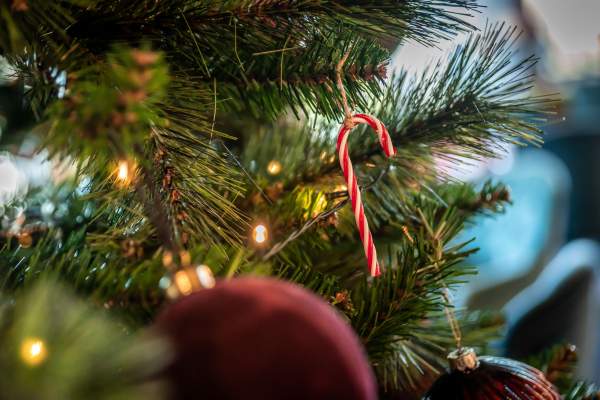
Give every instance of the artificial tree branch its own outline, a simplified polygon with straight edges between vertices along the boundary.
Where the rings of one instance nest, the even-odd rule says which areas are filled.
[[[338,203],[332,208],[319,214],[305,223],[302,227],[294,231],[283,241],[276,244],[261,258],[265,261],[277,254],[282,250],[290,243],[312,227],[316,223],[327,218],[328,217],[341,209],[348,203],[349,199],[347,198]]]
[[[337,191],[327,194],[327,197],[331,199],[339,198],[345,195],[344,199],[336,204],[333,208],[322,212],[308,221],[301,227],[293,232],[284,240],[274,245],[262,258],[265,261],[269,259],[284,249],[287,245],[307,231],[318,222],[327,218],[331,215],[342,209],[349,202],[348,191]],[[374,187],[388,171],[389,167],[380,172],[378,176],[369,184],[362,188],[362,191],[367,191]]]
[[[140,167],[140,180],[136,180],[135,187],[138,198],[142,202],[144,209],[146,215],[154,226],[161,241],[166,249],[174,254],[179,254],[180,246],[176,241],[175,236],[170,228],[171,224],[168,215],[165,211],[158,192],[148,169],[144,167]]]
[[[179,254],[181,247],[176,239],[175,235],[171,228],[169,217],[163,206],[160,195],[155,183],[152,178],[152,172],[145,163],[144,157],[146,153],[141,145],[137,145],[133,148],[141,161],[139,164],[139,173],[134,182],[136,194],[144,209],[144,213],[156,230],[157,234],[165,249],[173,254]],[[111,139],[116,148],[121,154],[125,154],[124,150],[119,144],[118,138],[109,133]],[[174,267],[172,263],[164,266],[170,269]]]

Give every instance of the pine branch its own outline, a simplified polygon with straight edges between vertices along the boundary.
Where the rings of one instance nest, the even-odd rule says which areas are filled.
[[[355,245],[356,237],[352,215],[341,216],[347,228],[340,226],[335,227],[336,234],[330,234],[333,229],[326,226],[317,228],[313,235],[301,236],[281,251],[275,258],[275,264],[307,265],[317,271],[340,277],[341,285],[351,288],[352,303],[357,312],[351,319],[356,331],[362,337],[374,362],[381,362],[394,353],[393,344],[400,338],[408,338],[413,335],[414,325],[433,311],[439,310],[443,303],[439,297],[439,290],[443,287],[442,280],[451,285],[461,281],[460,277],[470,271],[459,266],[460,261],[464,260],[472,251],[465,249],[466,243],[449,245],[460,231],[464,222],[468,216],[457,209],[439,204],[420,196],[406,200],[409,207],[421,209],[432,229],[438,233],[438,239],[443,247],[442,256],[438,260],[426,229],[421,225],[413,225],[409,238],[399,227],[392,229],[376,230],[374,235],[386,270],[383,276],[371,282],[366,282],[363,251]],[[278,222],[285,224],[286,216],[275,210],[279,217]],[[272,235],[277,236],[277,229],[271,226]],[[324,234],[330,240],[322,240]]]
[[[240,50],[240,56],[251,60],[245,67],[240,77],[239,66],[232,60],[224,62],[213,76],[218,82],[219,97],[224,99],[220,107],[229,112],[248,112],[252,115],[260,118],[275,117],[285,111],[288,105],[297,116],[311,112],[321,113],[330,118],[335,118],[339,113],[339,102],[340,95],[334,83],[336,64],[348,48],[350,52],[349,68],[343,78],[351,101],[361,106],[366,106],[372,97],[382,94],[381,84],[386,77],[386,66],[388,54],[371,40],[363,40],[350,33],[323,33],[317,32],[299,46],[291,46],[287,37],[283,43],[276,44],[276,48],[286,48],[290,47],[289,51],[278,52],[276,56],[269,53],[255,53],[249,54],[247,49]],[[312,61],[320,60],[318,64]]]
[[[343,308],[346,304],[342,299],[336,303],[336,299],[343,290],[338,279],[334,276],[323,274],[311,268],[303,266],[296,266],[285,264],[275,266],[274,275],[278,277],[302,286],[322,296],[328,301],[335,305],[340,304]],[[349,311],[345,307],[342,311]]]
[[[157,156],[155,165],[159,173],[157,185],[161,187],[166,207],[170,210],[170,218],[178,235],[183,242],[217,244],[222,240],[229,244],[239,244],[247,227],[247,219],[233,203],[245,193],[240,174],[231,163],[223,151],[219,149],[216,141],[211,144],[210,140],[196,134],[192,130],[171,128],[155,130],[152,138],[154,151]]]
[[[556,345],[536,356],[530,358],[529,362],[539,368],[546,376],[550,382],[557,386],[561,393],[565,393],[576,383],[574,379],[574,374],[578,359],[576,346],[569,344]]]
[[[544,373],[548,377],[549,381],[559,386],[559,381],[563,379],[571,379],[577,360],[576,346],[572,345],[565,345],[553,348],[553,354],[547,365],[544,369]]]
[[[127,38],[132,41],[144,36],[156,35],[157,26],[162,26],[169,36],[175,38],[178,31],[183,32],[188,28],[197,34],[200,49],[220,48],[219,44],[212,45],[217,38],[230,38],[236,31],[240,48],[280,39],[288,35],[301,35],[314,25],[320,25],[324,31],[340,24],[362,35],[391,38],[404,36],[429,44],[440,38],[447,38],[458,32],[474,28],[464,18],[480,7],[472,0],[427,0],[329,1],[316,0],[304,1],[267,1],[245,0],[215,1],[163,1],[151,4],[142,1],[134,2],[123,1],[99,2],[80,17],[77,24],[69,29],[76,36],[99,40],[97,32],[103,32],[108,39]]]
[[[398,251],[393,264],[388,264],[384,279],[376,279],[370,288],[358,289],[353,292],[353,298],[360,315],[352,322],[357,332],[363,337],[370,356],[375,360],[383,360],[394,353],[393,344],[399,337],[410,337],[415,323],[425,318],[428,313],[439,311],[444,302],[440,300],[439,292],[444,287],[444,283],[452,285],[462,275],[467,273],[458,266],[470,252],[465,249],[465,243],[449,246],[448,242],[457,232],[451,233],[453,229],[445,232],[443,242],[445,248],[440,259],[434,259],[434,249],[427,248],[431,243],[423,236],[413,235],[413,242],[406,246],[405,251]]]
[[[432,174],[433,158],[453,164],[459,164],[465,160],[480,159],[498,156],[506,144],[541,144],[541,130],[538,126],[545,121],[556,102],[549,97],[531,97],[526,94],[532,85],[532,69],[536,61],[532,56],[515,62],[516,52],[512,45],[517,37],[515,29],[501,25],[488,26],[483,33],[472,34],[465,45],[457,47],[450,55],[446,66],[439,62],[417,80],[409,81],[406,72],[393,79],[393,83],[383,98],[378,100],[369,110],[380,109],[375,115],[386,124],[398,151],[392,162],[404,175],[406,184],[428,182],[422,178]],[[364,128],[358,128],[351,137],[349,147],[353,164],[372,163],[377,165],[381,151],[374,136]],[[323,164],[321,169],[299,174],[298,179],[288,184],[308,183],[339,172],[338,167],[334,164]],[[328,125],[316,129],[330,130]]]
[[[488,27],[482,34],[473,34],[464,46],[458,47],[451,55],[447,66],[442,69],[440,64],[432,74],[423,76],[416,84],[405,83],[406,77],[401,77],[390,91],[388,101],[382,103],[391,105],[386,121],[390,121],[389,126],[400,152],[414,140],[432,146],[432,153],[441,158],[453,161],[460,157],[485,158],[498,154],[499,147],[506,143],[519,144],[539,144],[541,131],[536,124],[543,122],[554,102],[548,98],[529,97],[525,94],[532,86],[532,69],[536,61],[533,57],[512,61],[516,54],[513,44],[517,37],[515,28],[506,27],[502,24]]]
[[[509,188],[505,185],[501,183],[493,183],[489,180],[484,183],[482,188],[477,192],[469,191],[468,185],[464,185],[464,191],[456,193],[458,206],[462,210],[471,214],[481,213],[484,214],[495,214],[503,212],[507,204],[512,204],[510,192]]]
[[[197,132],[209,132],[211,123],[206,116],[197,112],[198,104],[207,103],[211,92],[198,90],[180,78],[168,83],[165,67],[159,53],[139,50],[118,49],[109,59],[109,68],[102,65],[87,71],[80,71],[82,78],[74,80],[67,97],[50,107],[49,116],[55,120],[48,141],[51,150],[72,155],[89,164],[88,171],[92,176],[103,170],[109,176],[115,159],[122,160],[129,158],[138,165],[141,171],[138,178],[147,180],[143,192],[154,193],[161,187],[165,197],[159,199],[157,195],[142,196],[158,203],[146,208],[166,246],[172,248],[178,247],[182,239],[216,244],[221,238],[231,243],[240,241],[239,231],[244,229],[244,218],[231,202],[244,191],[235,169],[211,143],[210,137],[205,137]],[[157,217],[156,210],[169,210],[170,221]],[[106,195],[111,191],[111,183],[105,182],[99,189]],[[184,233],[176,224],[177,220],[186,225]],[[153,161],[159,151],[162,155],[158,163]],[[163,184],[168,171],[169,185]],[[139,224],[138,219],[132,216],[133,225]],[[224,135],[212,130],[213,137]],[[148,151],[143,149],[151,139]]]
[[[21,293],[13,301],[4,303],[0,313],[0,342],[4,350],[0,355],[0,364],[4,371],[0,379],[3,399],[28,398],[112,398],[149,399],[160,398],[165,388],[155,375],[168,363],[168,349],[162,341],[152,336],[127,333],[120,322],[108,319],[101,310],[83,304],[72,296],[67,289],[45,274],[35,286]],[[36,351],[29,351],[30,346],[36,346]]]
[[[286,270],[296,272],[307,279],[293,279],[297,283],[309,282],[313,283],[328,277],[337,277],[337,283],[323,293],[346,314],[361,337],[380,379],[390,391],[404,390],[418,384],[416,378],[426,370],[433,375],[437,366],[445,365],[443,359],[453,345],[452,337],[432,333],[431,327],[421,329],[423,320],[440,311],[443,304],[438,292],[443,288],[442,280],[452,285],[462,281],[471,270],[460,264],[472,252],[466,248],[467,243],[458,244],[453,242],[465,222],[477,213],[496,211],[505,200],[505,188],[501,185],[486,184],[479,192],[470,185],[463,184],[434,186],[438,199],[433,198],[428,192],[398,196],[397,188],[391,185],[383,197],[376,197],[375,190],[388,187],[387,182],[383,181],[372,187],[373,192],[364,191],[371,209],[369,222],[374,221],[374,237],[386,271],[383,276],[371,282],[366,281],[362,249],[357,244],[353,215],[347,211],[338,215],[337,222],[311,225],[308,231],[287,244],[274,258],[274,265],[284,265]],[[275,197],[275,208],[269,207],[277,224],[269,226],[272,237],[286,237],[279,226],[289,227],[289,222],[303,218],[290,210],[299,212],[297,199],[305,199],[308,188],[279,198]],[[469,345],[481,344],[498,330],[498,318],[487,331],[481,319],[477,328],[469,332]],[[433,231],[444,250],[438,257],[428,229]],[[411,351],[412,359],[408,358],[407,342],[412,346],[426,346],[427,353]],[[325,212],[340,199],[333,196],[331,204],[324,202],[319,209]],[[381,200],[384,207],[372,204],[374,197]],[[301,210],[311,209],[312,202],[304,203]],[[434,332],[447,332],[441,324]],[[395,176],[393,170],[384,179]],[[320,274],[314,279],[310,272]],[[427,226],[420,219],[426,217]]]
[[[596,400],[600,399],[600,391],[596,385],[583,382],[575,382],[572,386],[563,396],[564,400]]]
[[[417,400],[421,398],[434,382],[447,368],[447,354],[454,350],[456,343],[448,328],[448,322],[444,313],[440,312],[429,316],[414,328],[412,336],[400,339],[395,345],[397,352],[383,361],[374,365],[377,376],[384,393],[391,398],[396,398],[400,396],[409,400]],[[486,348],[488,342],[498,337],[504,321],[493,313],[469,312],[461,312],[458,314],[465,342],[471,347],[475,347],[480,354],[488,353]]]
[[[389,53],[377,47],[376,42],[405,37],[429,44],[460,31],[473,28],[464,19],[469,12],[478,8],[472,0],[348,1],[229,1],[225,2],[165,1],[150,4],[145,1],[96,2],[91,4],[76,0],[56,2],[51,7],[38,0],[28,2],[27,10],[17,13],[6,11],[5,16],[11,23],[16,36],[26,31],[20,46],[11,45],[13,33],[5,32],[6,43],[0,42],[0,48],[24,68],[23,74],[35,67],[45,72],[60,71],[74,72],[101,63],[115,42],[136,46],[140,43],[150,43],[165,53],[174,76],[193,82],[197,88],[219,90],[219,101],[227,101],[225,109],[275,117],[289,105],[296,111],[316,110],[332,118],[336,116],[338,95],[330,83],[333,67],[339,58],[340,45],[357,47],[355,67],[349,72],[346,82],[352,98],[359,106],[364,106],[368,97],[363,92],[373,95],[381,94],[378,81],[386,76],[382,67]],[[326,60],[321,66],[311,62],[316,58]],[[38,91],[44,88],[39,85],[33,85]],[[40,92],[34,98],[43,97]]]
[[[255,24],[255,28],[267,30],[297,27],[302,28],[305,22],[298,17],[302,15],[317,18],[322,26],[332,26],[339,21],[353,28],[358,34],[381,36],[391,38],[401,34],[428,44],[428,40],[447,37],[457,32],[473,27],[463,20],[467,12],[477,10],[479,6],[473,1],[430,1],[426,0],[406,1],[279,1],[238,0],[225,2],[220,5],[214,5],[207,11],[198,16],[197,23],[208,19],[211,23],[222,21],[229,22],[232,16],[237,17],[242,23]],[[188,9],[189,19],[195,23],[193,9]],[[463,14],[460,9],[465,9]]]
[[[576,380],[574,375],[578,358],[575,346],[568,344],[556,345],[540,354],[529,358],[527,362],[544,372],[549,381],[553,383],[559,390],[564,400],[596,400],[600,399],[600,389],[594,384]]]
[[[19,54],[34,43],[40,45],[27,50],[32,50],[47,46],[55,50],[60,42],[67,39],[65,28],[75,21],[74,14],[82,10],[80,6],[81,0],[65,0],[48,2],[44,0],[10,0],[0,3],[0,55]]]
[[[52,154],[70,155],[82,160],[92,158],[104,162],[134,155],[137,147],[143,146],[153,126],[163,126],[168,123],[159,105],[166,96],[169,80],[167,68],[162,54],[142,49],[117,48],[107,56],[106,63],[96,65],[81,71],[71,77],[72,83],[68,89],[67,96],[53,104],[47,111],[46,116],[52,123],[46,143]]]

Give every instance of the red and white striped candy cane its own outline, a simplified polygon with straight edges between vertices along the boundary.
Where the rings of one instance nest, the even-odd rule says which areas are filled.
[[[337,148],[340,164],[344,174],[356,221],[367,259],[369,269],[371,276],[379,276],[381,272],[380,266],[378,261],[375,247],[365,214],[362,202],[361,195],[348,152],[348,147],[347,143],[350,132],[357,124],[368,124],[377,134],[384,152],[387,157],[393,156],[396,152],[386,127],[377,119],[371,116],[363,114],[356,114],[351,118],[352,124],[344,124],[341,128],[338,137],[337,144]]]

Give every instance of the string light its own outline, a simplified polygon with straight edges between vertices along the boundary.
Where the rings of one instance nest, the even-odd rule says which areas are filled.
[[[176,267],[174,254],[169,251],[163,251],[163,265],[169,269],[179,269],[173,274],[172,279],[167,276],[162,277],[158,285],[166,291],[167,297],[174,300],[182,296],[187,296],[194,292],[199,290],[212,288],[217,284],[211,269],[206,265],[202,264],[195,267],[192,266],[192,255],[187,251],[184,250],[179,252],[178,262]]]
[[[129,177],[129,167],[127,161],[120,161],[118,167],[118,179],[122,181],[127,181]]]
[[[201,286],[206,289],[209,289],[214,287],[216,283],[214,276],[211,269],[205,265],[199,265],[196,269],[196,273]]]
[[[115,173],[115,179],[118,186],[125,187],[129,186],[133,180],[134,175],[135,171],[135,165],[129,161],[125,160],[119,160]]]
[[[281,172],[282,168],[282,166],[280,162],[276,160],[271,160],[273,161],[270,161],[267,167],[267,170],[270,175],[277,175]]]
[[[21,357],[23,361],[27,364],[31,366],[35,366],[40,364],[46,359],[47,355],[46,345],[41,339],[37,338],[27,338],[22,341],[21,347]]]
[[[181,270],[176,272],[174,277],[175,279],[175,283],[179,291],[183,295],[189,295],[193,290],[193,286],[190,278],[186,270]]]
[[[181,295],[176,285],[170,285],[169,287],[165,289],[165,292],[168,299],[174,300],[178,299]]]
[[[210,267],[204,265],[200,265],[194,268],[190,267],[185,267],[174,274],[174,283],[171,283],[168,277],[162,284],[167,285],[166,292],[167,296],[172,299],[176,299],[182,296],[187,296],[194,292],[205,289],[211,289],[216,285],[216,281]]]
[[[265,225],[261,224],[257,224],[254,228],[252,232],[252,236],[255,242],[259,244],[261,244],[267,241],[268,237],[268,231]]]
[[[164,251],[162,255],[162,260],[163,266],[165,266],[167,268],[171,267],[173,264],[174,259],[173,257],[173,253],[169,251]]]

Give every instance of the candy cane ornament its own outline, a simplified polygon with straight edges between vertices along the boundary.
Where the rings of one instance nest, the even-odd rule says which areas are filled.
[[[377,134],[381,145],[386,156],[390,157],[396,154],[396,150],[393,145],[389,134],[385,126],[377,118],[364,114],[356,114],[348,119],[341,128],[338,135],[337,148],[340,164],[344,174],[347,186],[348,193],[351,200],[353,210],[368,264],[370,274],[375,277],[381,275],[381,269],[377,257],[376,250],[364,211],[361,195],[348,152],[348,146],[347,142],[350,133],[355,126],[359,124],[368,124]]]

